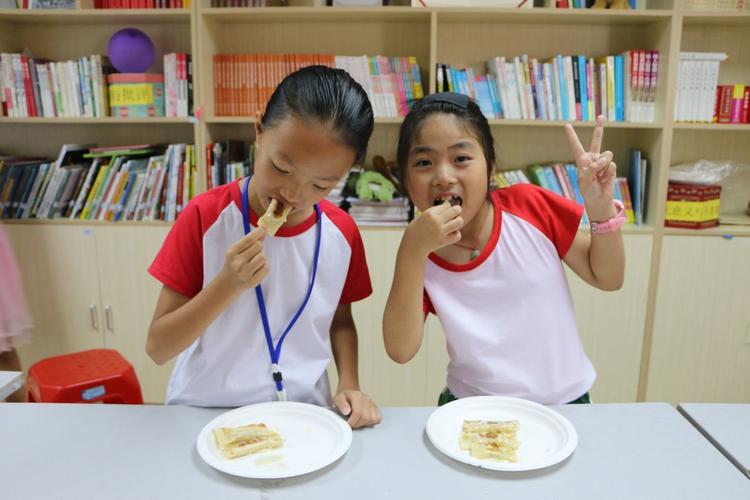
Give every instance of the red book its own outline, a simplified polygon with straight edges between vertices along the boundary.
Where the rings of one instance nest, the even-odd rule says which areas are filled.
[[[718,123],[731,123],[732,101],[733,86],[729,85],[720,86],[720,92],[718,101]]]
[[[731,123],[743,123],[742,118],[742,114],[743,100],[745,92],[745,85],[740,84],[736,84],[733,86],[732,95],[731,118]]]
[[[36,109],[33,86],[32,84],[29,66],[29,59],[26,55],[21,55],[21,64],[23,72],[23,82],[25,93],[28,116],[33,117],[39,116]]]
[[[742,110],[741,123],[750,123],[750,85],[745,87],[744,94],[742,102]]]

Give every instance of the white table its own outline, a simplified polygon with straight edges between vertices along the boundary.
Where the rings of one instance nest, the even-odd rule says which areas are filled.
[[[0,371],[0,401],[2,401],[17,390],[23,386],[23,373],[18,371]]]
[[[351,448],[343,458],[323,470],[287,480],[251,480],[226,475],[206,465],[196,452],[195,439],[202,427],[223,410],[181,407],[94,405],[0,404],[0,497],[11,499],[223,499],[304,500],[497,499],[681,499],[750,500],[750,482],[671,406],[662,403],[573,405],[554,408],[570,419],[580,436],[576,452],[562,464],[532,472],[512,473],[483,470],[459,463],[441,454],[429,443],[423,427],[433,408],[383,408],[384,421],[376,427],[355,432]]]
[[[681,403],[678,408],[721,452],[745,474],[750,478],[750,404],[711,404]]]

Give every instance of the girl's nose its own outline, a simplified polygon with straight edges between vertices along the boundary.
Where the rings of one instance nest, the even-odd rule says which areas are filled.
[[[285,185],[280,189],[280,193],[284,200],[286,202],[293,205],[298,204],[301,200],[302,190],[302,186],[296,183],[290,183]]]
[[[452,167],[449,163],[441,162],[437,167],[435,171],[434,183],[439,186],[446,186],[451,185],[455,183],[455,178]]]

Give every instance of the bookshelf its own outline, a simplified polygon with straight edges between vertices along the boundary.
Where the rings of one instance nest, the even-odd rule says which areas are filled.
[[[199,191],[205,190],[205,145],[218,140],[253,140],[255,116],[217,116],[214,109],[212,56],[224,53],[333,53],[339,55],[417,56],[426,93],[436,87],[435,63],[469,65],[480,71],[489,57],[526,54],[545,60],[558,53],[612,54],[635,48],[658,50],[661,56],[656,96],[656,120],[652,123],[609,122],[604,145],[615,152],[620,176],[629,174],[628,149],[639,147],[650,161],[646,224],[624,228],[628,262],[625,288],[613,294],[595,292],[571,275],[571,288],[584,344],[601,375],[593,393],[596,401],[715,399],[696,379],[709,375],[724,383],[750,379],[750,362],[722,364],[718,359],[687,375],[669,359],[671,346],[683,342],[669,327],[677,323],[697,340],[705,333],[695,329],[726,312],[722,300],[701,301],[700,279],[721,275],[727,280],[715,293],[750,296],[747,257],[750,227],[725,225],[708,230],[690,231],[663,227],[669,166],[701,158],[725,158],[746,162],[750,156],[750,125],[672,123],[678,53],[691,50],[728,52],[730,59],[721,65],[721,83],[750,83],[750,13],[685,12],[682,0],[649,1],[644,11],[533,9],[416,8],[400,5],[376,8],[327,8],[318,0],[292,1],[290,7],[244,8],[210,8],[210,0],[196,0],[189,10],[95,10],[84,0],[79,9],[67,12],[0,10],[0,51],[32,50],[33,54],[53,58],[71,58],[94,53],[105,54],[108,37],[122,27],[134,27],[149,33],[158,48],[154,72],[159,72],[163,53],[181,50],[193,54],[195,103],[203,109],[201,120],[166,118],[140,119],[97,118],[64,119],[0,117],[0,152],[55,156],[61,143],[122,144],[156,142],[189,142],[197,145]],[[67,344],[58,339],[48,344],[56,349],[93,343],[120,346],[135,365],[152,401],[159,401],[169,368],[152,366],[142,348],[158,287],[144,271],[171,224],[45,220],[41,221],[3,221],[18,251],[23,254],[23,268],[34,267],[35,259],[51,259],[52,290],[41,273],[30,272],[29,294],[44,297],[31,305],[36,314],[51,300],[64,303],[55,313],[39,313],[41,328],[58,328],[57,314],[84,309],[62,323],[67,336],[89,336],[88,342]],[[402,229],[364,227],[363,234],[375,290],[373,298],[355,306],[362,352],[361,382],[382,404],[432,404],[443,382],[446,354],[439,321],[429,320],[424,348],[409,366],[396,366],[386,358],[379,327]],[[533,163],[571,160],[561,121],[491,120],[501,169],[523,168]],[[400,118],[378,118],[367,155],[394,158]],[[88,295],[69,304],[58,290],[79,273],[94,275],[81,285]],[[136,337],[121,341],[104,327],[103,308],[114,303],[115,325]],[[750,322],[746,310],[728,301],[739,320],[713,328],[726,332]],[[741,191],[723,205],[723,210],[738,216],[744,211]],[[64,277],[56,269],[80,255],[97,266],[76,264]],[[45,346],[23,350],[24,364],[51,351]],[[573,122],[583,142],[590,140],[593,122]],[[750,387],[720,393],[733,400],[750,398]],[[97,303],[99,333],[91,333],[89,304]],[[690,266],[702,269],[689,284],[679,273]],[[59,247],[60,255],[31,248],[35,245]],[[81,236],[95,237],[84,251],[79,248]],[[716,354],[741,348],[731,342],[718,349]],[[691,356],[699,358],[701,342],[696,341]],[[396,380],[404,394],[391,394]],[[136,318],[122,325],[121,317]],[[750,197],[749,180],[744,207]],[[145,243],[133,249],[132,241]],[[725,273],[727,265],[737,272]]]

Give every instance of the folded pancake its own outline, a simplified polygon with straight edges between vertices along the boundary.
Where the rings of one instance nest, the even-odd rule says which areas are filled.
[[[461,449],[469,450],[471,455],[476,458],[512,462],[516,462],[519,443],[517,436],[519,425],[518,421],[496,421],[464,420],[460,440]]]
[[[274,235],[278,230],[286,221],[288,215],[292,208],[292,205],[285,205],[281,202],[275,199],[272,199],[265,213],[260,218],[257,225],[265,227],[267,235]]]
[[[283,446],[284,441],[279,433],[270,429],[263,423],[251,424],[235,427],[222,427],[214,429],[213,432],[217,447],[224,457],[230,459],[236,458],[269,449],[279,448]]]

